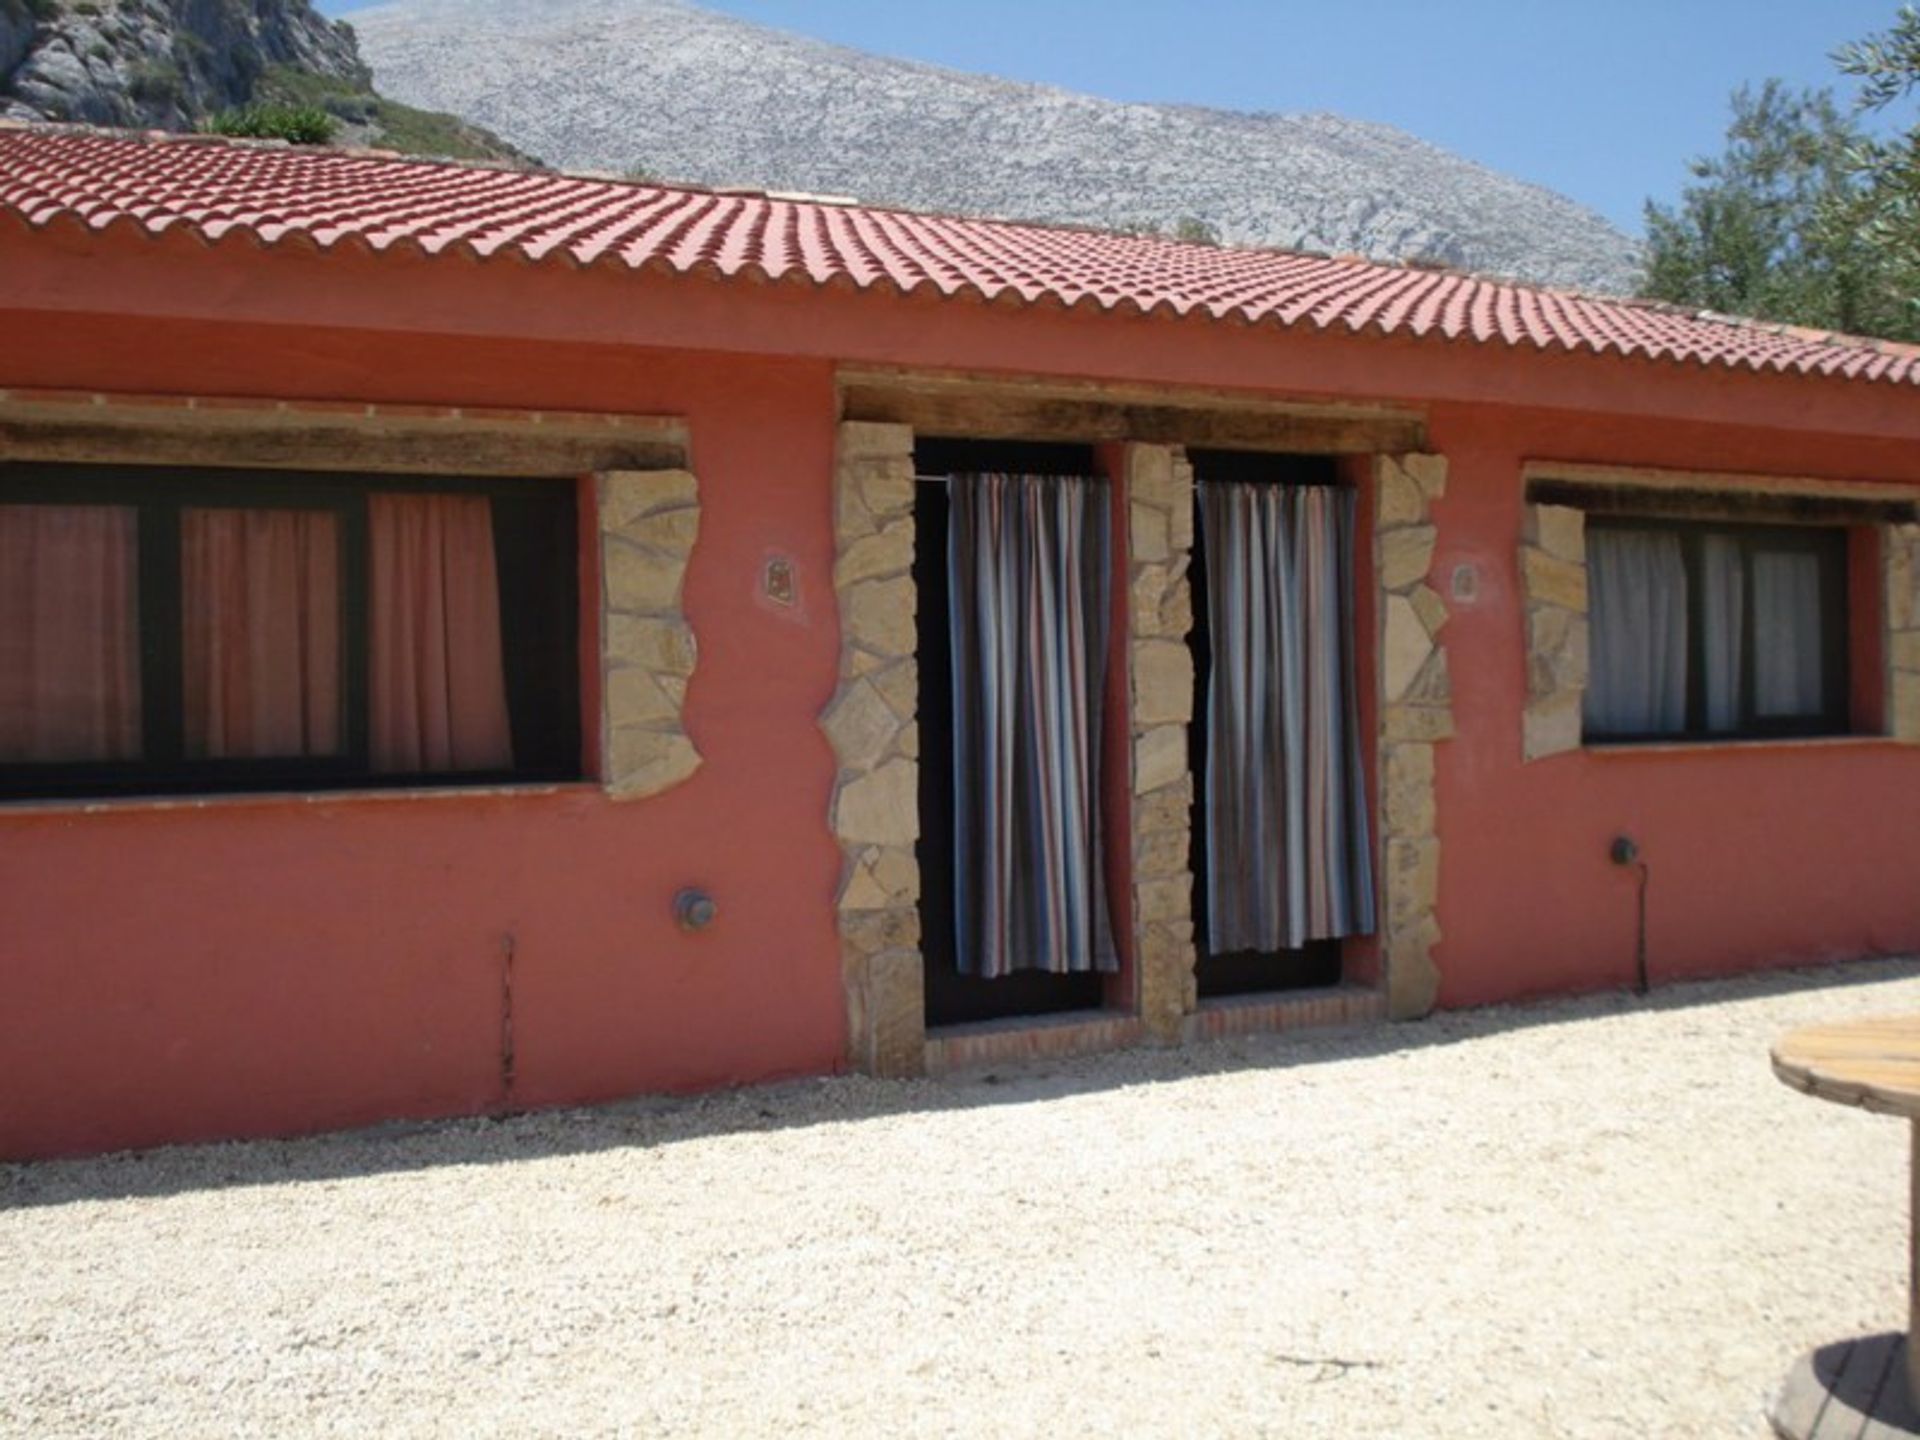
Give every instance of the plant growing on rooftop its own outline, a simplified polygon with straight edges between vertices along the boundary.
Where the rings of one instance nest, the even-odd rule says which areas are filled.
[[[202,128],[207,133],[243,138],[278,139],[301,145],[325,145],[332,142],[337,121],[322,108],[307,106],[293,106],[265,103],[224,111],[207,119]]]

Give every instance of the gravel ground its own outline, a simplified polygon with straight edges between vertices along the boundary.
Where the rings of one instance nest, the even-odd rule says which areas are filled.
[[[1761,1437],[1763,1404],[1800,1349],[1905,1322],[1906,1127],[1794,1095],[1770,1077],[1765,1048],[1780,1030],[1810,1021],[1920,1008],[1920,961],[1891,963],[1450,1016],[1427,1023],[1022,1067],[935,1084],[832,1080],[562,1114],[0,1169],[0,1431],[41,1435],[1108,1435]]]

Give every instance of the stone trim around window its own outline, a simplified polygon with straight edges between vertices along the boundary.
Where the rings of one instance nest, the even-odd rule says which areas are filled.
[[[601,637],[603,710],[601,775],[608,795],[623,801],[659,794],[692,776],[702,759],[682,723],[685,699],[697,656],[695,637],[681,610],[684,575],[701,524],[697,480],[685,470],[601,472],[596,478],[602,583]]]
[[[1180,1040],[1185,1019],[1198,1008],[1189,822],[1195,784],[1189,768],[1189,726],[1193,719],[1195,676],[1188,636],[1193,618],[1189,572],[1193,543],[1193,473],[1183,448],[1135,443],[1126,447],[1124,465],[1130,541],[1128,563],[1130,634],[1127,652],[1130,697],[1132,902],[1134,950],[1139,974],[1139,1014],[1149,1036],[1169,1044]]]
[[[1581,748],[1582,712],[1590,665],[1590,647],[1584,511],[1571,507],[1530,502],[1525,509],[1519,567],[1526,646],[1527,700],[1523,718],[1523,759],[1529,762]]]
[[[1529,762],[1582,748],[1582,709],[1591,666],[1583,511],[1572,506],[1526,503],[1519,559],[1527,672],[1527,701],[1523,722],[1523,759]],[[1884,734],[1904,744],[1920,744],[1920,523],[1881,525],[1885,676]],[[1821,494],[1817,482],[1796,482],[1782,493]],[[1773,482],[1769,494],[1784,483]]]
[[[926,1065],[924,976],[920,942],[920,875],[914,846],[919,836],[918,695],[914,508],[913,429],[904,425],[844,421],[839,427],[834,485],[835,587],[842,636],[839,686],[819,720],[839,762],[829,817],[844,860],[836,904],[848,1020],[849,1062],[858,1071],[886,1077],[919,1076]]]
[[[1887,732],[1895,739],[1906,744],[1920,744],[1920,524],[1888,526],[1883,533],[1882,569],[1885,592],[1887,679]]]
[[[1438,537],[1430,506],[1446,492],[1447,458],[1436,454],[1408,453],[1376,456],[1374,557],[1379,618],[1379,753],[1382,946],[1388,1016],[1400,1021],[1430,1014],[1437,1000],[1439,973],[1431,953],[1442,937],[1437,917],[1441,848],[1434,783],[1436,745],[1455,735],[1447,651],[1439,636],[1449,617],[1447,604],[1429,582]]]

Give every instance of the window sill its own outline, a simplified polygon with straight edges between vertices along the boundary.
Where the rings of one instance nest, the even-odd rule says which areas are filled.
[[[516,785],[500,783],[465,785],[297,791],[230,792],[210,794],[47,799],[0,800],[0,821],[13,816],[112,814],[334,806],[357,807],[371,803],[544,798],[573,794],[604,794],[604,787],[597,781],[541,782]]]
[[[1855,750],[1881,748],[1906,748],[1903,742],[1884,734],[1849,734],[1851,735],[1762,737],[1636,742],[1596,742],[1582,746],[1582,753],[1608,759],[1633,756],[1716,753],[1745,753],[1759,751],[1800,751]]]

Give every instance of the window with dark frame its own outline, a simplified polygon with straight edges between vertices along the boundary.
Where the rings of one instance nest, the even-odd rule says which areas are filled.
[[[565,781],[581,776],[575,488],[566,482],[47,464],[0,465],[0,798],[67,797]]]
[[[1589,514],[1587,531],[1591,659],[1582,730],[1587,743],[1734,739],[1841,734],[1849,730],[1848,532],[1843,527],[1722,523]]]

